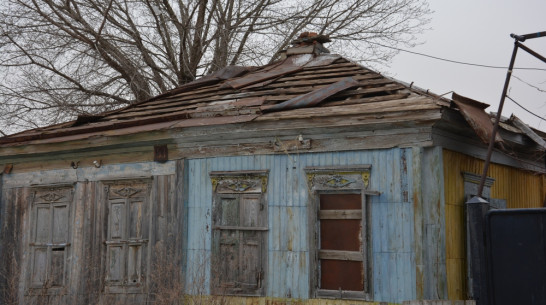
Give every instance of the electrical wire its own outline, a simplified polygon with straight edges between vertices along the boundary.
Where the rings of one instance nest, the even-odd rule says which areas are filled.
[[[540,88],[530,83],[525,81],[517,76],[513,74],[512,73],[512,77],[516,78],[516,79],[525,84],[541,92],[546,93],[546,90]]]
[[[367,42],[369,43],[396,50],[412,54],[426,57],[438,60],[457,64],[473,66],[486,68],[497,69],[508,69],[508,67],[500,66],[496,66],[480,64],[470,63],[459,61],[443,58],[422,53],[407,50],[395,47],[389,46],[374,42]],[[542,68],[520,67],[515,67],[512,69],[523,70],[527,70],[546,71],[546,69]]]
[[[546,119],[534,113],[527,109],[523,106],[510,97],[511,96],[506,95],[507,98],[509,99],[524,110],[536,117],[542,120],[546,121]]]

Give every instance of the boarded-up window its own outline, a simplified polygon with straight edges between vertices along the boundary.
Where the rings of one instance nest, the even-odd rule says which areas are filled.
[[[362,198],[361,194],[320,194],[319,229],[319,239],[320,245],[319,249],[320,273],[320,289],[340,291],[364,291],[366,277],[366,273],[364,269],[364,261],[363,248],[364,244]]]
[[[149,230],[149,184],[142,181],[129,181],[121,183],[106,185],[107,195],[107,221],[106,244],[106,281],[108,292],[128,292],[125,290],[115,288],[132,287],[138,288],[143,286],[145,282],[146,261]]]
[[[369,258],[368,223],[369,207],[367,203],[367,198],[380,193],[369,190],[371,165],[358,165],[342,167],[310,167],[306,169],[311,200],[310,204],[316,208],[315,212],[310,215],[310,228],[314,243],[310,250],[315,258],[311,263],[312,272],[315,276],[311,277],[311,284],[316,297],[363,299],[372,299],[370,283],[371,266]]]
[[[31,227],[31,242],[30,253],[31,257],[30,262],[30,288],[57,288],[64,287],[68,281],[67,264],[68,252],[70,245],[71,230],[70,213],[73,194],[71,187],[57,187],[55,188],[41,188],[34,190],[32,202]]]
[[[214,188],[213,243],[212,290],[214,294],[262,295],[264,288],[265,252],[267,206],[265,202],[264,195],[267,181],[266,172],[253,172],[237,175],[233,173],[211,173]]]

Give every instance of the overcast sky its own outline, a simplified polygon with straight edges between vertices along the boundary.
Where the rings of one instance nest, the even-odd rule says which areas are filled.
[[[423,44],[409,50],[447,59],[478,64],[507,67],[513,50],[514,42],[509,33],[524,34],[546,31],[546,0],[454,0],[450,1],[440,0],[430,0],[430,7],[434,12],[430,25],[431,29],[420,36]],[[506,75],[507,69],[492,69],[469,66],[445,62],[412,54],[401,52],[387,69],[389,75],[395,78],[431,91],[438,94],[454,91],[459,94],[491,105],[486,111],[497,111]],[[515,78],[511,78],[509,96],[537,115],[546,118],[546,71],[534,71],[514,70],[513,75],[545,92],[540,91]],[[546,131],[546,121],[540,120],[506,99],[502,115],[508,117],[514,114],[531,126]],[[546,69],[546,64],[519,48],[515,63],[515,67],[530,67]],[[546,37],[528,40],[523,44],[546,57]]]

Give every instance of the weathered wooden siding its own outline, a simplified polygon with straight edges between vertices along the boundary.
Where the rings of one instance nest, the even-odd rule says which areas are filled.
[[[102,216],[106,207],[95,203],[103,200],[103,181],[115,181],[121,179],[151,179],[153,204],[150,249],[170,239],[178,239],[174,244],[187,246],[175,255],[184,263],[180,269],[185,277],[186,287],[178,286],[171,289],[193,293],[210,293],[212,187],[210,171],[270,170],[266,194],[268,231],[267,240],[265,295],[270,298],[309,299],[311,295],[310,244],[308,214],[316,211],[309,211],[309,192],[304,167],[341,166],[371,164],[370,189],[381,192],[379,196],[369,196],[370,208],[370,256],[372,275],[372,296],[374,301],[399,302],[434,296],[442,299],[442,282],[444,277],[443,248],[430,246],[443,244],[443,224],[438,219],[442,212],[441,185],[435,177],[441,174],[440,162],[441,150],[433,148],[395,148],[362,151],[326,153],[305,153],[205,158],[174,162],[104,165],[100,168],[83,168],[9,174],[3,177],[3,198],[16,198],[3,208],[25,209],[25,194],[36,185],[45,185],[74,183],[73,258],[70,277],[86,279],[70,282],[71,296],[66,298],[65,303],[103,303],[123,301],[142,302],[143,294],[130,295],[129,299],[114,295],[105,296],[95,287],[102,287],[102,267],[90,269],[79,263],[85,261],[98,266],[104,261]],[[4,228],[7,223],[23,231],[29,224],[16,224],[29,219],[22,209],[17,217],[2,221]],[[156,271],[153,259],[146,268]],[[20,297],[24,295],[24,284],[19,287]]]
[[[416,285],[413,221],[412,149],[394,149],[347,152],[247,156],[208,158],[188,160],[188,257],[186,283],[194,283],[193,292],[204,291],[208,294],[210,269],[212,188],[209,174],[212,171],[269,170],[269,184],[267,190],[268,214],[268,243],[266,285],[266,295],[270,297],[307,299],[310,295],[310,270],[308,213],[313,212],[308,210],[308,189],[304,168],[311,166],[334,166],[372,164],[370,189],[380,191],[381,196],[370,196],[371,206],[370,228],[371,236],[372,283],[373,299],[378,301],[397,302],[416,299]]]
[[[413,184],[414,226],[416,265],[416,300],[432,300],[443,299],[447,298],[445,251],[445,208],[443,183],[442,150],[441,147],[413,148]]]
[[[481,175],[483,170],[483,161],[466,155],[448,150],[443,150],[443,158],[445,193],[446,211],[446,254],[448,293],[450,299],[466,299],[466,263],[464,217],[464,181],[461,172],[468,172]],[[491,164],[489,170],[488,177],[495,179],[491,191],[491,198],[503,199],[507,200],[507,208],[530,208],[543,207],[546,192],[545,175],[538,174],[503,165]]]
[[[8,271],[8,280],[16,282],[16,287],[12,285],[8,300],[13,298],[13,294],[18,295],[18,304],[46,303],[57,304],[143,304],[149,301],[152,294],[162,297],[171,291],[183,291],[181,275],[181,246],[183,235],[179,234],[183,229],[184,217],[181,195],[183,191],[183,161],[163,163],[138,163],[119,165],[104,165],[99,168],[93,167],[12,174],[0,176],[3,180],[2,199],[2,239],[3,251],[2,269]],[[142,229],[147,239],[141,253],[143,268],[146,272],[142,280],[146,285],[145,289],[132,289],[138,293],[122,294],[105,294],[103,288],[105,280],[105,236],[108,225],[108,218],[105,212],[108,207],[105,192],[108,183],[119,183],[132,186],[134,182],[149,185],[146,197],[149,197],[148,210],[138,208],[138,218],[127,218],[136,220],[138,230]],[[60,295],[41,292],[28,293],[28,280],[31,267],[30,259],[32,252],[30,231],[33,225],[30,221],[32,212],[30,195],[38,187],[57,188],[61,184],[72,190],[74,199],[70,201],[70,215],[67,226],[71,231],[66,253],[68,257],[66,266],[67,282]]]

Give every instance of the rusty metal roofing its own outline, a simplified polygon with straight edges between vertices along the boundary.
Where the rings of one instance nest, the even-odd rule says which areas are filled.
[[[401,124],[408,120],[415,120],[429,124],[435,120],[439,120],[442,107],[451,107],[448,103],[438,97],[385,77],[378,73],[333,54],[301,54],[289,56],[281,61],[260,67],[228,67],[217,72],[157,96],[147,101],[103,114],[91,116],[81,116],[76,120],[43,128],[39,128],[0,138],[0,145],[7,146],[64,142],[94,137],[127,135],[145,132],[180,128],[234,124],[238,123],[351,116],[362,122],[371,122],[375,124]],[[487,116],[484,106],[478,102],[469,103],[462,97],[454,97],[460,111],[481,138],[488,135]]]
[[[481,140],[486,144],[490,142],[493,129],[493,124],[489,115],[484,111],[489,105],[476,101],[466,97],[461,96],[453,92],[452,97],[453,102],[459,107],[460,111],[469,124],[474,130]],[[502,142],[501,138],[497,133],[495,136],[495,142]]]

